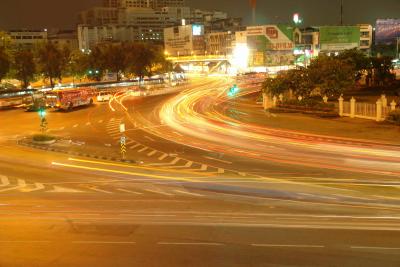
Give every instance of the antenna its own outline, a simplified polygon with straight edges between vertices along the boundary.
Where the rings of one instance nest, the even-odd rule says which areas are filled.
[[[250,3],[252,10],[252,24],[255,25],[256,25],[256,8],[257,0],[249,0],[250,2]]]

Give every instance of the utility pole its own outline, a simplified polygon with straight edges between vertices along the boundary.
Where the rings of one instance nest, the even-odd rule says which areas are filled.
[[[341,1],[340,5],[341,3],[340,10],[340,25],[343,26],[343,10],[344,12],[343,7],[343,0],[341,0]]]

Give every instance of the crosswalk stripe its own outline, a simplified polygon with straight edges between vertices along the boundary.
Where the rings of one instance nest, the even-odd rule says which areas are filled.
[[[151,141],[153,141],[155,140],[150,137],[146,136],[145,137],[145,138]]]
[[[130,149],[134,149],[140,146],[141,146],[141,144],[137,144],[135,145],[130,147]]]
[[[122,192],[134,194],[139,195],[143,195],[143,193],[138,192],[124,189],[120,188],[117,188],[117,190]]]
[[[175,192],[188,195],[200,197],[204,197],[204,195],[199,194],[186,191],[178,190],[174,190],[174,192]]]
[[[157,152],[157,150],[154,150],[152,151],[146,155],[150,157],[156,154]]]
[[[225,173],[225,170],[221,168],[218,168],[218,173],[221,174]]]
[[[208,166],[204,164],[203,165],[202,163],[201,168],[200,170],[203,171],[207,171]]]
[[[144,190],[152,193],[161,194],[167,196],[175,196],[172,194],[156,190],[146,189]]]
[[[163,160],[168,157],[168,154],[164,153],[163,155],[158,158],[158,160],[161,160],[159,161]]]
[[[0,179],[1,183],[0,186],[4,187],[10,185],[10,182],[7,176],[0,175]]]
[[[144,147],[141,149],[137,151],[140,153],[141,153],[149,149],[147,148],[149,147]]]
[[[37,191],[45,189],[45,188],[44,184],[40,183],[34,183],[34,188],[30,188],[24,187],[19,191],[24,192],[30,192]]]
[[[96,188],[97,187],[87,187],[88,189],[99,192],[108,194],[112,194],[112,192]]]

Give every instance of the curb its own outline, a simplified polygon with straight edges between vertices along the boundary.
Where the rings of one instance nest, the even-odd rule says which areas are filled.
[[[100,156],[100,155],[81,153],[83,152],[78,152],[68,151],[56,148],[54,148],[47,146],[35,144],[34,143],[24,142],[18,139],[17,144],[18,145],[28,147],[41,150],[59,153],[83,157],[108,161],[118,162],[136,164],[136,160],[128,160],[118,159],[114,157]]]

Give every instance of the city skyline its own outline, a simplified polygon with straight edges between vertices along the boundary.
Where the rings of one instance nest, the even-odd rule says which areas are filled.
[[[92,0],[70,1],[63,3],[46,0],[39,0],[34,2],[26,0],[21,0],[15,1],[7,0],[0,3],[0,29],[25,28],[52,28],[73,29],[77,21],[77,16],[78,12],[92,6],[101,4],[101,0]],[[258,24],[289,22],[293,13],[299,12],[304,19],[303,26],[314,25],[340,24],[340,5],[339,1],[328,1],[306,0],[301,3],[293,3],[289,0],[283,0],[276,4],[272,1],[258,1],[257,14],[257,20]],[[356,0],[350,1],[344,1],[344,24],[367,23],[374,23],[377,18],[381,18],[396,17],[396,11],[400,9],[400,2],[393,0],[387,0],[378,2],[373,0]],[[251,11],[247,0],[234,0],[234,5],[227,5],[226,1],[219,1],[211,5],[210,1],[205,0],[199,3],[193,1],[187,1],[187,5],[195,8],[208,9],[215,9],[227,12],[231,17],[243,17],[245,24],[249,24],[251,20]],[[349,12],[353,10],[357,10],[362,5],[362,11],[355,14]],[[58,10],[63,10],[59,14]],[[14,15],[19,13],[19,17]],[[71,3],[77,3],[73,6]]]

